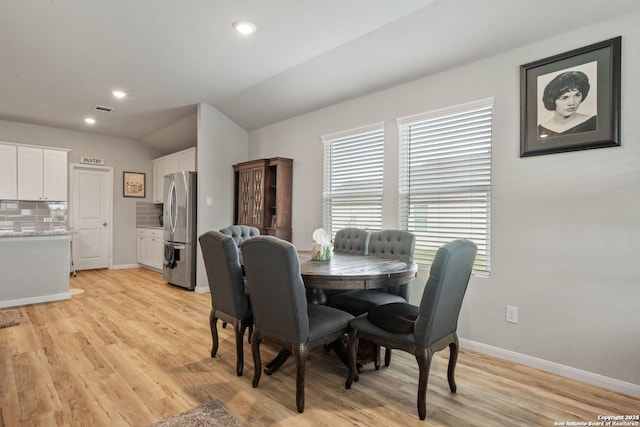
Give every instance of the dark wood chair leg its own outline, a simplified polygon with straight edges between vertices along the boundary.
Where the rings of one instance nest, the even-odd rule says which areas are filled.
[[[253,334],[251,344],[253,358],[254,364],[254,375],[252,385],[254,388],[258,386],[262,371],[261,366],[260,349],[261,339],[259,330],[255,330]]]
[[[304,411],[305,399],[305,378],[306,362],[308,355],[308,349],[306,344],[301,344],[297,346],[294,346],[293,351],[296,363],[296,403],[298,412],[301,413]]]
[[[385,367],[388,367],[390,364],[391,357],[392,353],[392,349],[387,347],[385,347],[385,358],[384,363]]]
[[[375,371],[380,369],[380,346],[375,344],[373,358]]]
[[[243,370],[243,339],[245,327],[242,321],[237,320],[234,322],[234,326],[236,349],[236,368],[237,376],[242,376]]]
[[[358,370],[356,360],[358,339],[355,331],[350,331],[348,335],[347,346],[347,357],[349,369],[347,378],[345,384],[345,389],[350,389],[353,382],[359,380],[358,374]]]
[[[217,321],[218,319],[213,315],[213,311],[212,311],[209,316],[210,326],[213,344],[212,343],[211,357],[213,358],[216,356],[219,344],[219,342],[217,330]]]
[[[455,369],[457,361],[459,349],[459,345],[458,341],[457,336],[454,336],[454,341],[449,344],[450,351],[450,355],[449,359],[447,376],[451,392],[455,393],[457,389],[455,381]]]
[[[426,417],[426,396],[429,373],[431,361],[433,353],[431,349],[417,348],[415,356],[419,367],[419,380],[417,401],[417,405],[419,417],[423,421]]]
[[[251,343],[251,339],[253,332],[253,324],[251,320],[248,325],[248,330],[247,339],[248,343]]]

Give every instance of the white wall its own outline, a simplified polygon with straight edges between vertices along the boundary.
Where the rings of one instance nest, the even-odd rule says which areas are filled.
[[[197,148],[198,166],[198,235],[209,230],[218,230],[234,223],[233,215],[234,211],[234,181],[233,164],[248,160],[248,136],[247,132],[210,105],[200,103],[198,107],[198,144]],[[198,244],[197,277],[196,291],[209,291],[204,266]],[[212,205],[207,205],[207,197],[211,197]]]
[[[136,265],[136,201],[143,201],[152,202],[152,159],[161,155],[158,151],[136,140],[65,130],[56,128],[5,121],[0,121],[0,141],[24,144],[47,146],[70,149],[68,156],[68,163],[80,163],[80,156],[105,159],[105,165],[114,167],[113,228],[113,254],[112,263],[114,267]],[[122,197],[123,175],[124,171],[142,172],[146,174],[147,190],[145,199]]]
[[[637,265],[640,258],[640,120],[640,88],[637,72],[640,65],[640,12],[588,27],[404,85],[339,104],[260,129],[250,134],[250,158],[281,156],[294,158],[293,199],[293,243],[300,248],[310,248],[312,231],[321,225],[322,181],[322,135],[382,121],[386,122],[384,227],[397,226],[397,169],[398,159],[396,118],[493,96],[495,100],[493,133],[492,270],[490,278],[472,278],[460,318],[459,333],[466,343],[487,349],[496,349],[526,359],[587,376],[589,380],[640,396],[640,309],[640,275]],[[614,37],[622,34],[622,146],[618,147],[523,158],[519,158],[519,65]],[[505,305],[519,306],[519,324],[505,323]],[[411,301],[417,304],[424,285],[423,276],[420,285],[414,287]]]

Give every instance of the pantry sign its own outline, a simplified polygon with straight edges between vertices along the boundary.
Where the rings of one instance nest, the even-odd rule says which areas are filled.
[[[82,164],[97,165],[104,165],[105,163],[104,159],[85,157],[81,157],[80,159],[80,163]]]

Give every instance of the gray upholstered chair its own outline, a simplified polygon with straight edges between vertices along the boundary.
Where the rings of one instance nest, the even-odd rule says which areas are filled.
[[[236,243],[236,245],[240,245],[241,242],[248,238],[260,235],[260,230],[256,227],[244,225],[232,225],[221,229],[220,230],[221,233],[232,237]]]
[[[357,228],[345,228],[337,231],[334,239],[333,248],[334,252],[365,255],[367,255],[370,236],[370,232],[369,231]]]
[[[467,287],[477,250],[476,245],[471,241],[462,239],[454,241],[443,246],[437,251],[419,308],[408,304],[392,304],[376,307],[364,315],[358,317],[351,322],[348,340],[349,364],[349,374],[345,385],[348,390],[354,381],[358,381],[358,373],[354,359],[359,339],[365,339],[381,346],[403,350],[414,355],[419,367],[419,378],[417,404],[420,419],[424,420],[426,416],[426,392],[431,361],[434,353],[449,347],[448,381],[451,392],[457,392],[454,375],[459,349],[457,326],[460,310]]]
[[[344,228],[337,231],[333,241],[333,251],[337,253],[341,253],[361,255],[367,255],[370,235],[369,231],[353,227],[351,228]],[[346,292],[345,290],[331,289],[322,290],[325,299],[317,297],[316,294],[319,291],[311,288],[308,292],[308,296],[311,295],[310,300],[311,301],[319,300],[326,304],[335,294]]]
[[[245,291],[242,267],[239,261],[238,248],[233,238],[216,231],[210,231],[202,234],[199,238],[210,290],[212,306],[209,318],[213,344],[210,357],[215,357],[218,349],[219,343],[217,328],[217,323],[219,319],[234,326],[237,362],[236,366],[237,376],[243,375],[243,338],[245,330],[249,329],[248,336],[249,342],[253,328],[252,312],[249,297]]]
[[[260,344],[264,339],[288,349],[294,356],[296,363],[296,401],[298,413],[304,411],[304,398],[305,369],[308,352],[313,349],[330,343],[347,333],[349,323],[353,316],[343,311],[323,305],[307,304],[303,280],[300,274],[300,265],[296,248],[289,242],[270,236],[259,236],[242,242],[241,246],[254,316],[254,331],[252,337],[252,350],[254,365],[253,387],[257,387],[261,376]]]
[[[391,303],[406,303],[408,296],[408,284],[401,285],[375,290],[369,290],[361,289],[338,293],[330,297],[329,304],[334,307],[347,311],[356,316],[366,313],[373,307]],[[368,255],[395,258],[412,262],[415,245],[415,237],[411,232],[399,230],[388,229],[371,233],[368,246]],[[376,370],[380,367],[379,349],[375,348],[372,358]],[[391,351],[387,349],[385,353],[385,366],[390,365]]]

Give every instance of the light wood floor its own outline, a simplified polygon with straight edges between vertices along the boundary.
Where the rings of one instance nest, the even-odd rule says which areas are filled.
[[[640,400],[469,351],[461,351],[456,373],[458,393],[450,394],[446,378],[446,352],[439,353],[432,366],[427,397],[427,421],[418,420],[416,407],[417,367],[412,357],[396,350],[390,367],[376,371],[368,364],[350,391],[343,388],[347,371],[333,355],[320,351],[311,355],[307,365],[305,413],[299,415],[295,409],[295,372],[292,360],[273,376],[263,375],[258,388],[251,387],[253,368],[249,344],[245,344],[245,374],[241,377],[235,376],[235,351],[230,327],[221,331],[221,344],[217,358],[209,358],[211,340],[208,326],[209,294],[198,294],[165,284],[159,274],[142,269],[81,271],[71,281],[71,286],[85,291],[65,301],[19,307],[22,324],[0,330],[0,426],[145,426],[213,399],[222,403],[228,411],[246,425],[331,426],[408,426],[553,426],[555,421],[597,421],[598,415],[639,414]],[[263,344],[263,360],[273,356],[273,350]]]

